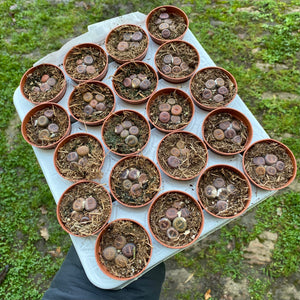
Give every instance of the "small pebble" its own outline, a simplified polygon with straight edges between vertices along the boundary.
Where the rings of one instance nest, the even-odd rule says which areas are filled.
[[[109,261],[111,261],[115,259],[117,252],[115,247],[111,246],[110,246],[103,249],[102,254],[104,258],[105,259]]]
[[[172,168],[176,168],[180,166],[181,162],[181,161],[178,157],[174,156],[169,156],[171,157],[168,157],[167,161],[168,165]]]
[[[129,258],[135,256],[136,248],[135,244],[131,243],[127,243],[122,249],[122,252],[125,256]]]
[[[89,152],[89,147],[85,145],[81,145],[83,146],[79,146],[76,150],[77,154],[81,156],[84,156],[88,154]]]
[[[166,230],[169,228],[170,228],[171,224],[171,221],[167,218],[163,217],[165,218],[161,218],[158,223],[159,226],[161,230],[165,231]]]
[[[85,210],[90,211],[94,210],[94,208],[95,210],[97,206],[97,202],[95,198],[91,196],[89,197],[85,200],[85,202],[84,206]]]

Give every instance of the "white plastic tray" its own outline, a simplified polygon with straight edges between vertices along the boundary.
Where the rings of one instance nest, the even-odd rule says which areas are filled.
[[[120,24],[136,24],[145,29],[145,15],[138,12],[129,14],[88,26],[88,32],[69,41],[59,50],[50,54],[38,61],[35,65],[43,63],[51,63],[62,67],[63,58],[69,49],[75,45],[86,42],[94,42],[105,48],[104,44],[105,38],[109,31]],[[133,280],[123,281],[114,280],[103,274],[97,265],[94,255],[96,236],[84,238],[75,237],[70,235],[88,278],[95,286],[105,289],[119,289],[124,287]],[[61,194],[73,183],[64,179],[56,172],[53,162],[54,150],[43,150],[33,147],[34,151],[54,198],[57,204]],[[139,222],[149,230],[147,222],[147,214],[149,205],[143,208],[131,209],[123,206],[115,201],[110,221],[123,217],[134,219]],[[196,190],[197,178],[186,182],[173,180],[161,172],[162,178],[162,188],[160,193],[174,189],[182,190],[197,199]],[[254,133],[252,142],[269,137],[238,95],[229,106],[240,111],[248,117],[252,124]],[[146,271],[148,271],[156,265],[181,251],[167,248],[161,245],[151,236],[153,244],[153,250],[152,257]],[[225,163],[242,170],[242,156],[238,155],[226,157],[215,154],[209,150],[208,166]],[[192,44],[198,49],[200,56],[200,65],[198,69],[209,66],[216,66],[189,29],[183,40]],[[204,229],[198,241],[210,234],[231,221],[215,218],[204,212]],[[165,135],[156,129],[152,129],[149,143],[144,150],[142,154],[157,163],[155,150],[158,143]],[[14,94],[14,104],[22,121],[26,113],[35,106],[24,99],[18,86]],[[201,131],[201,125],[207,113],[195,106],[195,116],[185,130],[192,132],[202,138]],[[100,181],[108,186],[109,173],[113,166],[120,158],[105,149],[106,155],[104,164],[102,169],[103,177]],[[253,193],[249,209],[275,193],[274,191],[265,191],[251,185]],[[72,133],[79,132],[89,132],[101,140],[100,127],[87,127],[77,122],[72,125]],[[134,109],[146,116],[146,104],[134,105],[128,104],[116,97],[116,110],[125,109]],[[144,61],[154,67],[154,55],[158,47],[150,38],[149,49]],[[169,87],[177,87],[189,93],[189,81],[182,84],[171,84],[161,79],[158,85],[158,89]],[[109,64],[108,73],[102,81],[112,87],[111,78],[119,64],[112,61]],[[59,103],[66,108],[68,97],[76,84],[71,79],[67,77],[68,86],[65,96]]]

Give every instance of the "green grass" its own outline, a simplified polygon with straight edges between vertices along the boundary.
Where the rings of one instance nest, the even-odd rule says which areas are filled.
[[[16,115],[12,100],[14,91],[17,87],[23,74],[37,60],[49,53],[58,49],[69,39],[86,32],[88,25],[113,17],[138,10],[147,14],[152,8],[164,4],[173,4],[179,6],[189,15],[190,28],[215,63],[231,72],[238,82],[239,94],[272,138],[279,139],[291,149],[299,162],[300,154],[300,141],[299,100],[290,100],[278,98],[262,99],[263,92],[277,93],[285,92],[299,95],[300,74],[299,69],[299,29],[300,13],[285,13],[299,5],[299,0],[285,1],[261,0],[231,1],[219,0],[215,1],[203,0],[159,1],[143,2],[139,0],[128,1],[74,1],[64,2],[40,0],[26,1],[1,1],[0,6],[0,79],[1,96],[0,101],[0,185],[1,189],[0,212],[0,268],[7,264],[11,265],[6,279],[0,286],[0,299],[40,299],[49,282],[61,265],[63,258],[53,258],[48,252],[61,246],[64,256],[70,245],[70,240],[57,223],[55,212],[55,203],[35,158],[31,147],[24,142],[20,132],[20,122],[16,123],[14,143],[9,142],[6,132],[15,122]],[[267,296],[271,284],[276,278],[290,276],[299,266],[299,195],[286,189],[283,193],[266,201],[260,205],[256,215],[258,222],[254,229],[250,232],[238,221],[221,229],[219,241],[214,243],[191,258],[185,255],[184,251],[176,256],[177,263],[195,272],[194,276],[210,278],[214,274],[230,277],[235,280],[248,276],[251,299],[262,299]],[[256,273],[244,274],[243,248],[264,230],[278,233],[278,239],[271,263]],[[176,295],[178,299],[202,299],[207,290],[194,290]],[[49,231],[49,240],[45,241],[41,236],[39,231],[45,225]],[[263,71],[258,68],[257,62],[270,64],[269,71]],[[226,247],[231,240],[235,240],[235,248],[229,252]],[[277,70],[276,64],[284,64],[289,69]],[[41,207],[47,208],[47,215],[41,214]],[[277,214],[277,207],[281,207],[282,215]],[[16,10],[9,10],[13,4],[17,4]],[[252,7],[251,11],[240,10],[246,7]],[[207,268],[201,268],[201,263],[205,264]],[[87,6],[79,6],[83,2]]]

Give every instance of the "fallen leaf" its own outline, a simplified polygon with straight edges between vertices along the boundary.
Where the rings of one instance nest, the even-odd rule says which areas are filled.
[[[40,229],[40,235],[47,241],[49,238],[49,233],[47,228],[45,227],[44,227]]]
[[[45,215],[49,212],[47,210],[43,205],[42,207],[40,207],[41,212],[44,216]]]
[[[209,300],[207,299],[211,298],[211,294],[209,293],[211,293],[211,289],[208,289],[205,294],[204,297],[205,300]]]
[[[61,252],[61,247],[57,247],[56,250],[51,250],[47,252],[53,257],[58,258],[56,257],[61,257],[63,256]]]
[[[278,216],[281,216],[282,214],[282,210],[279,206],[279,209],[278,207],[276,211]]]
[[[192,278],[194,275],[194,273],[190,274],[184,283],[185,284],[189,282]]]

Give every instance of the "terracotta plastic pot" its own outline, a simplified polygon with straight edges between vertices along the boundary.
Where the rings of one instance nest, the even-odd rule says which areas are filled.
[[[80,83],[89,80],[95,80],[100,81],[104,78],[107,73],[108,69],[108,57],[105,51],[98,44],[92,43],[83,43],[75,46],[70,49],[67,53],[64,58],[63,65],[65,70],[67,74],[71,79],[77,83]],[[69,59],[74,53],[75,52],[79,52],[80,54],[81,49],[86,49],[90,48],[94,48],[99,54],[99,58],[101,55],[104,59],[104,67],[98,65],[97,67],[101,67],[101,71],[97,71],[97,68],[96,69],[96,71],[92,77],[92,75],[90,76],[83,72],[84,76],[75,76],[70,74],[69,65]],[[84,62],[82,62],[82,65],[86,66]]]
[[[236,168],[229,165],[221,164],[219,165],[215,165],[211,166],[204,171],[199,177],[197,183],[197,194],[200,204],[204,208],[206,212],[215,217],[223,219],[228,219],[235,218],[239,216],[244,213],[250,204],[251,200],[252,192],[250,183],[245,174]],[[236,173],[236,177],[230,178],[231,187],[240,178],[239,184],[240,183],[244,182],[243,187],[247,192],[247,196],[243,204],[244,207],[237,213],[233,215],[229,215],[225,216],[225,212],[223,216],[214,213],[213,208],[210,210],[204,202],[201,196],[203,192],[204,193],[202,188],[200,188],[200,184],[202,183],[204,178],[212,171],[217,169],[225,170]],[[236,188],[235,193],[241,194],[241,190]],[[223,199],[215,197],[215,202]],[[228,189],[222,187],[222,191],[226,189],[226,194]],[[213,185],[213,182],[209,182],[209,185]],[[225,175],[225,180],[228,179]],[[217,188],[216,190],[219,191],[220,189]],[[220,190],[220,195],[222,192]],[[225,202],[228,203],[224,199]],[[239,203],[234,203],[237,204]]]
[[[151,132],[150,126],[148,122],[144,116],[136,111],[130,110],[119,110],[110,115],[103,123],[101,133],[103,141],[106,147],[113,153],[120,156],[125,156],[134,155],[142,151],[146,146],[149,141]],[[116,146],[110,143],[107,138],[109,134],[114,134],[116,139],[120,135],[115,132],[115,126],[121,124],[126,118],[126,121],[130,121],[132,122],[134,118],[137,123],[132,126],[137,126],[140,132],[138,134],[138,139],[142,140],[140,148],[138,144],[131,148],[126,146],[122,147],[125,143],[125,138],[119,138],[120,142],[122,141],[122,145],[116,142]],[[145,133],[141,134],[141,131],[145,129]],[[122,130],[125,129],[127,128],[122,128]]]
[[[158,76],[156,72],[152,66],[146,63],[139,61],[129,62],[125,63],[118,68],[115,73],[112,80],[113,88],[118,97],[125,102],[133,105],[138,104],[145,103],[153,94],[157,88],[158,82]],[[132,86],[126,87],[122,84],[120,89],[116,83],[119,82],[118,77],[127,78],[132,75],[127,69],[129,68],[136,68],[138,74],[141,72],[138,70],[147,70],[151,72],[151,78],[146,78],[151,81],[150,87],[146,90],[142,90],[138,88],[133,88]],[[147,94],[147,96],[141,96],[137,98],[133,99],[126,98],[122,93],[122,89],[129,89],[129,88],[137,91],[140,90],[140,93],[144,95]]]
[[[72,185],[64,191],[58,202],[56,212],[58,221],[63,230],[72,235],[80,237],[84,237],[94,235],[98,233],[107,223],[111,215],[112,207],[112,201],[109,193],[103,186],[96,182],[83,180]],[[88,223],[83,223],[81,224],[80,220],[76,221],[77,225],[72,228],[67,227],[66,222],[63,221],[64,218],[72,219],[72,213],[75,212],[70,205],[69,215],[63,217],[60,211],[63,204],[74,201],[80,197],[87,198],[92,196],[98,201],[98,205],[101,204],[101,208],[94,219],[92,224]],[[86,227],[89,226],[93,226],[93,231],[87,234],[81,234],[74,232],[74,228],[82,227]],[[93,186],[93,192],[84,194],[84,190],[86,186]],[[69,194],[72,190],[76,190],[76,188],[80,192],[76,191],[76,198],[74,198]],[[108,206],[104,211],[103,205],[105,199],[108,202]],[[101,214],[101,220],[99,220],[99,214]],[[91,216],[93,216],[93,211],[91,211]],[[104,201],[103,197],[105,197]],[[82,210],[85,211],[85,209]]]
[[[184,36],[188,30],[189,22],[188,18],[184,11],[174,6],[168,5],[164,5],[166,6],[161,6],[154,9],[147,15],[146,22],[146,27],[149,34],[152,40],[156,43],[160,45],[168,41],[172,40],[177,39],[181,40]],[[186,26],[186,28],[182,34],[172,39],[170,37],[166,39],[165,39],[161,36],[162,37],[155,36],[150,30],[150,21],[155,14],[157,14],[162,10],[170,15],[177,15],[183,18]]]
[[[157,167],[152,160],[148,158],[141,155],[134,155],[123,158],[116,163],[112,169],[110,174],[109,181],[109,187],[113,197],[120,203],[125,206],[133,208],[143,207],[150,203],[160,190],[161,184],[161,176],[159,171]],[[122,175],[123,182],[129,180],[132,185],[128,191],[128,195],[125,196],[127,201],[129,202],[125,202],[125,199],[118,194],[118,190],[117,185],[114,178]],[[138,175],[134,174],[133,173],[133,177],[129,172],[134,169],[139,170]],[[149,189],[153,191],[152,193],[148,192],[144,192],[143,186],[145,185],[145,190]],[[128,174],[124,175],[124,170],[128,170],[128,172]],[[122,172],[116,170],[119,168],[122,168]],[[152,168],[150,171],[147,166]],[[136,192],[134,187],[138,190]],[[146,174],[146,180],[144,177]]]
[[[55,103],[47,102],[49,103],[43,103],[32,108],[25,116],[22,122],[21,130],[23,137],[27,143],[38,148],[44,149],[48,149],[55,148],[58,144],[58,143],[71,133],[71,124],[69,115],[67,111],[61,106]],[[54,108],[61,111],[65,114],[65,121],[67,121],[62,124],[66,128],[64,132],[60,133],[60,137],[57,138],[59,139],[52,140],[54,141],[49,143],[46,141],[41,141],[41,142],[30,139],[28,135],[27,126],[31,123],[34,127],[38,128],[38,126],[34,126],[32,119],[33,116],[38,114],[41,111],[48,108],[52,109]],[[59,122],[63,121],[61,118],[60,120],[56,120]],[[41,130],[46,129],[41,127]],[[50,121],[50,123],[52,119],[51,117]]]
[[[64,74],[60,67],[55,66],[57,65],[50,64],[42,64],[31,68],[25,72],[25,73],[22,77],[20,83],[20,90],[23,97],[28,101],[36,105],[39,104],[46,102],[54,102],[56,103],[62,99],[66,91],[67,85],[66,79]],[[57,77],[63,78],[62,84],[60,89],[59,92],[54,95],[51,95],[51,89],[45,92],[45,94],[49,93],[49,97],[47,94],[43,101],[43,97],[37,97],[36,102],[34,99],[30,99],[28,94],[24,89],[25,85],[28,80],[32,80],[32,77],[33,79],[36,73],[38,77],[42,78],[42,76],[46,74],[45,70],[45,68],[50,68],[51,72],[51,74],[47,74],[52,76],[56,79],[58,79]],[[35,80],[33,80],[33,86],[35,81],[39,85],[42,83]]]
[[[204,142],[196,135],[190,132],[184,131],[176,131],[166,135],[160,142],[157,149],[156,155],[159,166],[164,173],[168,176],[174,179],[183,181],[190,180],[198,176],[205,168],[207,164],[208,158],[208,153],[207,148]],[[182,161],[186,161],[188,157],[191,159],[190,164],[184,168],[189,171],[193,170],[193,175],[187,177],[183,177],[178,175],[171,174],[171,171],[168,171],[168,168],[173,171],[173,170],[180,175],[184,174],[183,167],[180,163]],[[198,143],[191,148],[191,140],[183,144],[182,149],[177,146],[182,137],[189,138],[191,137],[195,143]],[[170,153],[166,153],[165,150],[161,150],[167,140],[170,145],[172,149],[168,149]],[[159,156],[162,154],[168,154],[168,159],[164,160]],[[190,153],[196,149],[200,151],[200,147],[202,153]],[[173,163],[169,161],[170,157],[174,158]],[[175,153],[172,152],[174,148],[176,148]],[[175,162],[176,166],[170,166]],[[179,160],[178,164],[176,156]],[[202,164],[198,167],[197,164]]]
[[[114,61],[115,61],[120,64],[123,64],[130,61],[139,61],[143,60],[147,53],[149,45],[149,40],[148,36],[144,30],[139,26],[132,24],[125,24],[116,27],[110,31],[106,38],[105,43],[105,47],[108,53]],[[131,58],[126,54],[130,51],[130,47],[129,46],[129,51],[123,51],[124,55],[120,56],[116,55],[112,53],[112,49],[118,50],[117,49],[117,47],[120,42],[123,41],[122,39],[118,40],[112,44],[112,40],[111,38],[114,33],[118,33],[119,35],[123,34],[120,32],[124,31],[124,34],[128,29],[128,33],[133,31],[133,27],[136,31],[140,31],[143,35],[142,42],[144,39],[145,46],[137,56],[133,58]]]
[[[59,175],[66,179],[71,181],[76,182],[80,180],[90,180],[98,178],[101,178],[101,173],[100,171],[103,165],[105,157],[104,149],[99,139],[92,135],[87,133],[74,133],[63,139],[58,145],[55,150],[54,155],[54,164],[55,168]],[[66,170],[61,166],[59,166],[58,159],[63,159],[61,160],[67,161],[67,153],[65,152],[60,153],[62,147],[66,145],[67,143],[71,143],[75,145],[76,143],[73,141],[77,139],[82,140],[78,145],[76,149],[71,150],[75,152],[79,145],[81,146],[88,146],[89,151],[94,150],[93,155],[89,156],[94,158],[95,154],[95,149],[91,149],[92,146],[90,140],[87,145],[84,143],[84,139],[89,139],[95,142],[97,146],[96,150],[100,151],[99,155],[99,159],[93,159],[93,167],[89,168],[82,166],[79,172],[74,168],[74,175],[72,172],[72,176],[67,175]],[[68,166],[70,167],[71,162]]]
[[[113,92],[109,86],[102,82],[96,81],[87,81],[77,85],[71,93],[68,100],[68,108],[71,114],[74,119],[89,126],[96,126],[102,124],[107,117],[112,113],[115,108],[115,96]],[[91,107],[90,103],[84,101],[83,97],[83,93],[88,92],[93,94],[94,96],[100,93],[91,87],[93,86],[97,86],[101,89],[106,91],[111,99],[111,103],[107,103],[106,99],[103,101],[102,100],[97,102],[94,98],[89,101],[96,101],[91,109],[94,111],[90,118],[87,113],[85,118],[79,117],[77,110],[79,106],[83,112],[86,106]],[[96,105],[103,102],[106,106],[111,106],[110,110],[102,118]],[[74,104],[74,97],[78,94],[82,95],[81,100]]]
[[[194,115],[194,111],[195,111],[193,102],[189,96],[183,91],[179,89],[175,88],[165,88],[160,90],[159,90],[152,95],[147,103],[146,109],[148,118],[152,125],[162,132],[166,132],[168,133],[172,132],[176,130],[181,130],[185,128],[191,121]],[[170,96],[170,98],[174,98],[171,95],[176,94],[182,97],[184,97],[186,102],[189,107],[191,114],[189,120],[186,121],[174,129],[166,129],[158,125],[159,123],[159,116],[157,115],[151,115],[151,109],[152,105],[154,105],[158,98],[162,96]],[[172,106],[170,106],[170,111],[172,108]],[[173,121],[169,121],[167,123],[171,122]],[[164,124],[166,123],[161,123]]]
[[[191,44],[185,41],[177,40],[173,40],[175,41],[170,41],[163,44],[158,48],[155,54],[155,65],[157,69],[160,76],[167,81],[173,83],[181,83],[187,81],[192,77],[199,65],[200,61],[200,56],[198,50]],[[193,55],[196,58],[191,59],[191,63],[187,66],[186,72],[181,70],[186,68],[181,65],[180,66],[173,64],[173,58],[170,63],[166,64],[164,63],[162,58],[160,58],[160,54],[167,50],[169,48],[171,49],[170,52],[165,52],[172,55],[172,57],[179,57],[180,54],[178,49],[184,46],[188,48],[189,54]],[[176,67],[181,69],[176,75],[171,76],[167,74],[173,74],[172,71],[169,73],[163,72],[162,67],[158,66],[163,64],[166,65],[172,70]],[[185,73],[181,76],[181,72]]]
[[[296,176],[297,172],[297,165],[295,157],[292,152],[287,146],[280,142],[276,140],[272,139],[262,139],[251,144],[245,151],[243,155],[243,167],[244,171],[251,182],[256,186],[262,189],[267,190],[279,190],[285,188],[292,183]],[[277,170],[276,174],[269,175],[271,177],[259,176],[253,176],[254,172],[252,172],[252,169],[257,167],[257,165],[255,166],[253,162],[253,154],[250,152],[257,147],[262,147],[264,151],[261,151],[259,156],[264,158],[266,154],[270,154],[277,155],[278,161],[285,161],[284,169],[282,170],[278,169],[277,165],[268,163],[261,164],[265,169],[269,166],[274,166]],[[279,177],[283,178],[283,175],[285,178],[284,182],[279,183]],[[268,178],[272,178],[272,176],[275,180],[272,185]],[[267,149],[264,144],[271,148]]]
[[[175,190],[167,191],[155,198],[150,207],[148,213],[148,225],[150,229],[151,235],[155,238],[157,242],[166,247],[176,249],[185,248],[195,243],[200,236],[204,226],[204,215],[201,207],[197,200],[183,191]],[[168,224],[169,228],[160,228],[159,222],[162,218],[165,219],[169,217],[167,210],[172,207],[173,208],[178,204],[174,204],[174,207],[171,202],[168,208],[166,204],[163,211],[160,204],[160,199],[163,199],[164,204],[173,201],[175,198],[180,200],[183,196],[186,201],[176,202],[181,206],[183,202],[184,207],[180,208],[176,207],[178,211],[177,214],[172,212],[173,217],[169,219],[170,223]],[[179,236],[173,240],[169,239],[167,230],[171,227],[175,226],[174,221],[177,223],[176,219],[179,219],[176,217],[184,217],[187,224],[187,227],[183,231],[179,232]],[[187,203],[192,203],[193,209],[189,210],[189,215],[187,216],[181,213],[182,208],[186,208]],[[189,226],[193,220],[198,222],[199,217],[201,219],[199,228],[197,230],[193,229]],[[190,238],[186,244],[179,245],[176,241],[181,238],[181,240],[187,236]],[[166,240],[162,240],[161,236],[160,239],[156,233],[157,230],[166,231],[162,236],[165,236]],[[160,211],[159,215],[155,218],[154,212],[155,208]],[[176,198],[179,196],[181,198]]]
[[[237,94],[238,88],[237,83],[234,77],[231,73],[224,69],[220,67],[207,67],[202,69],[201,69],[195,73],[191,79],[189,86],[191,97],[197,106],[204,110],[209,111],[213,110],[217,108],[224,107],[230,104],[234,99]],[[230,79],[231,84],[226,87],[229,91],[229,96],[226,95],[222,96],[224,100],[220,102],[215,101],[210,98],[211,104],[203,103],[204,99],[202,96],[202,91],[207,89],[203,80],[203,84],[197,83],[195,82],[202,76],[208,72],[212,72],[214,71],[220,73],[221,79],[226,79],[226,78]],[[217,84],[216,87],[212,88],[213,93],[212,93],[211,97],[218,94],[217,91]],[[192,89],[194,90],[199,94],[195,94],[195,91],[193,93]],[[216,76],[213,80],[220,78]]]
[[[149,235],[147,231],[141,224],[134,220],[128,219],[118,219],[113,221],[106,225],[97,238],[95,246],[95,253],[96,261],[99,267],[104,274],[113,279],[118,280],[130,280],[139,276],[145,270],[149,263],[151,258],[152,252],[152,243]],[[102,250],[101,245],[104,240],[105,236],[109,236],[114,237],[114,228],[119,224],[124,224],[123,228],[123,232],[119,232],[127,239],[128,242],[134,242],[136,248],[135,257],[128,260],[134,260],[138,259],[139,250],[142,246],[148,248],[147,251],[149,257],[145,259],[143,256],[140,260],[144,262],[140,269],[141,270],[135,270],[132,272],[131,266],[131,271],[127,269],[124,270],[124,272],[129,273],[126,277],[116,276],[110,272],[109,267],[109,262],[105,261],[102,254],[103,248]],[[127,231],[127,227],[131,227],[140,228],[146,238],[142,240],[134,240],[136,235],[132,235]],[[126,266],[123,268],[127,268]],[[121,252],[120,250],[117,251]]]
[[[213,151],[218,154],[227,156],[232,155],[234,155],[243,152],[248,146],[251,142],[253,135],[253,129],[251,123],[247,117],[243,114],[237,110],[230,108],[219,108],[210,112],[205,118],[202,124],[202,133],[203,139],[207,146]],[[227,152],[216,149],[208,140],[208,137],[206,133],[207,129],[207,127],[210,123],[211,122],[211,118],[214,117],[220,114],[220,115],[224,114],[228,114],[237,120],[241,122],[242,122],[247,129],[247,137],[243,144],[238,148],[241,148],[237,151],[231,152]],[[216,124],[215,128],[219,130],[219,128]]]

